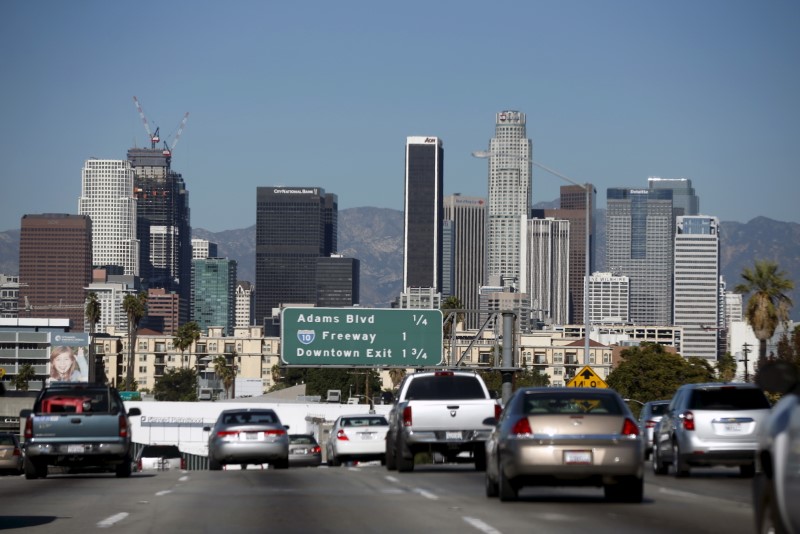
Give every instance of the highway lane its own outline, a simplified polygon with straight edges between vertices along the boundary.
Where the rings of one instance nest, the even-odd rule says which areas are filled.
[[[688,480],[646,475],[645,502],[641,504],[605,503],[600,488],[524,488],[519,502],[507,503],[485,497],[482,473],[478,473],[469,465],[418,466],[413,473],[390,472],[376,464],[351,467],[277,470],[179,471],[134,474],[130,479],[117,479],[110,475],[52,475],[44,480],[27,481],[22,477],[0,477],[0,528],[25,528],[25,533],[50,532],[66,533],[112,530],[116,533],[167,532],[357,532],[386,534],[407,532],[512,533],[521,532],[564,533],[705,532],[748,533],[754,531],[750,494],[750,480],[737,477],[736,470],[716,469],[696,470]]]

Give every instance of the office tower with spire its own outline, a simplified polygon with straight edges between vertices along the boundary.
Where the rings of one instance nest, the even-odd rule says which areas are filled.
[[[531,195],[532,141],[526,137],[526,115],[518,111],[503,111],[496,114],[495,135],[490,142],[488,198],[487,251],[487,278],[485,285],[509,287],[517,287],[520,282],[520,249],[523,224],[530,217]]]
[[[105,268],[112,274],[137,276],[139,272],[139,260],[140,248],[136,230],[137,204],[134,195],[134,174],[129,161],[118,160],[90,159],[85,162],[82,172],[81,195],[79,199],[79,214],[88,216],[92,221],[92,255],[95,266]]]
[[[338,236],[338,197],[318,187],[257,187],[256,244],[255,323],[265,327],[265,335],[272,336],[280,334],[280,309],[282,305],[292,304],[317,305],[317,271],[318,259],[336,253]]]
[[[675,222],[673,214],[672,189],[608,188],[607,193],[606,238],[607,270],[616,275],[628,276],[630,283],[630,320],[637,325],[663,326],[672,324],[672,305],[673,241]]]
[[[93,222],[88,215],[43,214],[39,215],[24,215],[21,220],[19,259],[19,317],[50,318],[66,318],[70,320],[71,332],[83,332],[85,325],[84,316],[87,291],[92,279],[92,242]]]
[[[464,309],[477,310],[480,304],[480,288],[485,282],[485,257],[486,245],[485,241],[487,205],[484,198],[464,196],[458,194],[444,197],[444,219],[451,222],[452,261],[449,266],[445,266],[452,274],[452,295],[460,300]],[[479,329],[479,315],[475,313],[467,313],[464,318],[466,328]]]
[[[443,216],[443,142],[437,137],[408,137],[405,152],[404,241],[403,292],[413,288],[432,288],[436,292],[442,291]]]
[[[683,327],[682,355],[686,357],[700,357],[715,362],[718,355],[718,339],[725,322],[720,319],[720,226],[717,217],[699,216],[679,216],[677,220],[674,250],[674,325]]]

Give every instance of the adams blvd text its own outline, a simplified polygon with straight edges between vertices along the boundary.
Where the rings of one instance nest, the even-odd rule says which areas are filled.
[[[300,314],[297,318],[297,323],[314,324],[340,324],[342,317],[335,315],[326,315],[314,313],[310,313],[306,314]],[[370,315],[344,314],[344,324],[375,324],[375,314]]]

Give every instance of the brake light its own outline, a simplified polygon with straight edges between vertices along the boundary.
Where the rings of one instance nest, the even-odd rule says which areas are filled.
[[[407,427],[413,426],[412,425],[412,410],[410,406],[406,406],[403,411],[403,425]]]
[[[628,418],[626,418],[624,422],[623,427],[621,433],[622,435],[633,436],[639,436],[639,427],[635,422]]]
[[[21,452],[19,448],[20,447],[15,447],[13,452],[13,456],[21,456]]]
[[[129,436],[128,427],[128,421],[126,415],[119,415],[119,436],[124,438]]]
[[[143,464],[141,458],[137,461],[137,469],[140,473],[143,469]]]
[[[286,433],[287,432],[283,429],[272,429],[268,430],[265,430],[264,433],[265,436],[278,436],[285,435]]]
[[[218,437],[225,437],[238,436],[239,432],[240,431],[218,431],[217,434]]]
[[[318,446],[316,446],[311,449],[312,454],[322,453],[321,452],[321,448]]]
[[[186,468],[186,459],[182,457],[181,456],[180,463],[180,468],[181,470],[185,470]]]
[[[520,419],[516,422],[512,428],[511,433],[513,435],[528,435],[532,434],[532,430],[527,416]]]
[[[645,427],[648,428],[653,428],[655,427],[657,422],[653,420],[647,420],[645,423]]]
[[[502,413],[502,406],[499,404],[495,404],[494,409],[494,416],[496,420],[499,420]]]
[[[688,431],[694,431],[695,427],[694,414],[690,411],[686,411],[682,416],[682,420],[683,428]]]
[[[26,440],[27,440],[33,437],[33,420],[32,416],[26,419],[24,431],[24,436]]]
[[[454,376],[454,373],[451,371],[436,371],[434,374],[434,376]]]
[[[336,438],[339,440],[344,441],[349,441],[349,439],[343,429],[339,429],[337,432]]]

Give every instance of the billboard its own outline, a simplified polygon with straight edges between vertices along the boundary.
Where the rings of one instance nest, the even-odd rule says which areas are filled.
[[[87,382],[89,377],[89,368],[87,359],[89,343],[89,335],[85,333],[56,333],[51,336],[50,356],[48,366],[48,382]]]

